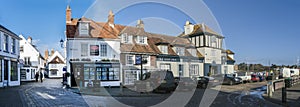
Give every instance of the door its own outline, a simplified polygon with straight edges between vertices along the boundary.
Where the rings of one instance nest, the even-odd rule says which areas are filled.
[[[184,76],[184,70],[183,72],[184,69],[182,64],[179,64],[179,77]]]
[[[8,66],[9,68],[8,64],[8,60],[4,60],[4,80],[7,80],[8,82],[8,75],[9,77],[8,72],[9,74]]]

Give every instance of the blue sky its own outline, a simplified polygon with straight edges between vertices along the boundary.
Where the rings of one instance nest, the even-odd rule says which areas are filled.
[[[197,14],[192,17],[185,11],[184,12],[173,7],[152,3],[147,3],[130,6],[120,11],[113,10],[116,12],[115,23],[126,25],[134,25],[136,19],[141,19],[145,20],[146,30],[152,32],[172,35],[176,35],[182,31],[185,20],[197,20],[193,22],[204,22],[217,31],[222,33],[225,37],[226,48],[233,50],[236,54],[236,61],[241,62],[258,63],[267,64],[270,59],[270,63],[281,64],[295,64],[297,56],[300,56],[299,42],[300,38],[299,34],[300,16],[299,12],[300,8],[300,0],[212,0],[203,0],[213,14],[202,10],[206,7],[202,5],[196,8],[188,5],[182,6],[192,10],[192,14]],[[45,48],[60,50],[59,45],[59,40],[64,37],[65,23],[65,10],[67,5],[70,4],[72,9],[72,16],[76,18],[84,16],[88,17],[95,16],[94,20],[104,21],[108,14],[99,12],[99,15],[93,11],[93,4],[96,0],[21,0],[2,0],[0,8],[0,23],[17,34],[22,34],[26,37],[31,35],[35,41],[42,54]],[[97,2],[95,5],[100,9],[114,7],[110,5],[105,5],[105,7],[97,6]],[[196,1],[198,0],[187,0],[184,2]],[[165,27],[159,26],[155,23],[159,23]],[[218,23],[216,23],[214,18],[215,17]],[[213,15],[214,17],[209,16]]]

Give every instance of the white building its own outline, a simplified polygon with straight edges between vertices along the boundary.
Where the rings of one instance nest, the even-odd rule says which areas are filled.
[[[63,68],[66,66],[65,59],[58,51],[54,51],[56,52],[51,52],[51,56],[48,58],[47,59],[47,63],[49,72],[48,73],[49,78],[62,78],[63,76]]]
[[[24,36],[20,35],[19,37],[21,38],[20,43],[20,58],[19,58],[21,61],[20,66],[21,64],[21,81],[31,81],[35,80],[35,73],[39,71],[41,71],[44,75],[45,69],[45,60],[44,58],[37,49],[35,45],[32,44],[32,38],[30,37],[26,40]]]
[[[4,26],[0,25],[0,87],[7,86],[16,86],[20,85],[20,72],[18,59],[19,55],[19,42],[20,38],[14,33],[6,28]]]
[[[119,60],[120,58],[120,40],[118,36],[120,30],[120,26],[115,26],[112,12],[110,12],[109,18],[108,22],[100,23],[83,17],[78,19],[74,18],[71,18],[71,10],[68,6],[66,13],[66,26],[67,24],[66,33],[67,39],[66,48],[67,54],[66,58],[67,66],[67,72],[70,72],[71,76],[68,80],[68,84],[72,86],[87,87],[92,86],[96,87],[105,86],[120,86],[121,80],[121,65]]]
[[[206,25],[204,24],[192,24],[188,21],[187,21],[185,26],[184,27],[184,32],[178,37],[187,38],[195,45],[195,46],[200,53],[204,55],[204,68],[203,70],[205,75],[210,74],[212,75],[217,74],[224,74],[233,73],[234,63],[233,54],[228,54],[227,50],[224,50],[223,45],[223,41],[224,37],[211,29]]]

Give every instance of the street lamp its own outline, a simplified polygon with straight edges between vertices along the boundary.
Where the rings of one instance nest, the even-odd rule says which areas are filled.
[[[60,41],[61,48],[64,48],[63,44],[64,46],[64,40],[62,38]]]

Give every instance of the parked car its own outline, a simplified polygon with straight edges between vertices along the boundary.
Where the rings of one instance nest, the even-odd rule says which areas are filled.
[[[178,90],[191,90],[196,88],[196,83],[192,78],[188,77],[175,77],[175,85],[176,85]]]
[[[149,90],[152,90],[154,92],[162,91],[166,92],[170,92],[174,90],[175,90],[176,86],[175,84],[175,80],[172,72],[170,71],[151,71],[153,72],[148,72],[143,74],[141,80],[133,82],[136,89],[136,91],[143,92],[149,92]]]
[[[232,76],[237,77],[242,79],[243,83],[251,82],[251,76],[249,72],[236,72],[232,74],[234,75]]]
[[[220,84],[220,81],[212,77],[204,76],[200,76],[202,77],[197,77],[193,79],[196,81],[197,81],[197,88],[203,88],[212,87],[216,86]]]
[[[260,81],[259,77],[257,76],[259,75],[253,74],[251,76],[251,80],[252,82],[256,82]]]
[[[215,78],[220,81],[223,81],[222,84],[226,84],[230,85],[239,84],[243,82],[243,80],[241,78],[237,77],[235,77],[231,74],[217,74],[219,75],[215,75],[211,77]]]

